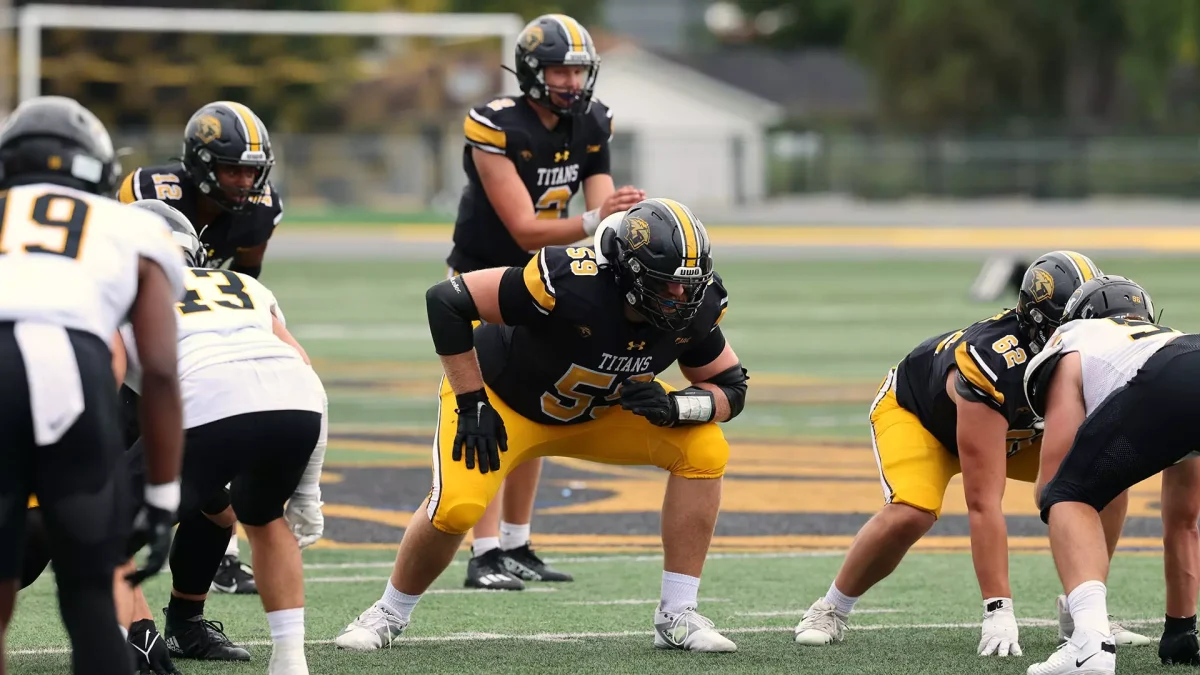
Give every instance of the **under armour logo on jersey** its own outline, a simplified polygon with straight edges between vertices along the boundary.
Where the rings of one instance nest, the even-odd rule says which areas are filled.
[[[569,160],[570,154],[569,149],[564,151],[558,152],[555,153],[555,162],[563,162]]]
[[[644,341],[629,341],[628,343],[627,350],[631,351],[634,350],[642,351],[644,349],[646,342]]]

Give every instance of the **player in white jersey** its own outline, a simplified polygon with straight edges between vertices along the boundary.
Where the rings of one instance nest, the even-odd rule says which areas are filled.
[[[274,675],[308,674],[303,648],[304,626],[302,568],[297,537],[311,544],[318,536],[296,537],[285,516],[285,506],[299,530],[319,519],[317,488],[327,437],[325,390],[302,349],[287,330],[275,296],[255,278],[228,270],[203,268],[203,250],[190,222],[174,208],[153,199],[132,204],[165,215],[187,259],[184,298],[177,306],[178,354],[186,445],[182,473],[181,523],[197,518],[237,520],[245,527],[259,575],[259,592],[271,629],[274,648],[268,672]],[[131,354],[125,384],[140,394],[139,363]],[[168,644],[192,637],[205,640],[206,629],[174,634],[169,622],[165,632]],[[128,345],[134,337],[123,327],[120,335]],[[206,579],[215,571],[216,557]]]
[[[111,191],[118,170],[110,138],[100,121],[76,101],[61,97],[37,97],[20,104],[0,131],[0,229],[0,380],[6,382],[0,405],[0,636],[12,618],[28,499],[36,492],[56,573],[61,614],[72,643],[74,673],[128,674],[133,669],[114,609],[114,570],[127,558],[131,536],[152,546],[146,566],[128,576],[134,586],[162,567],[170,544],[170,528],[180,496],[181,406],[176,369],[173,306],[182,291],[181,257],[162,218],[98,195]],[[147,436],[145,501],[133,520],[124,479],[111,345],[119,323],[129,316],[139,344],[147,395],[141,410]]]
[[[1141,287],[1124,277],[1104,276],[1082,285],[1067,304],[1061,327],[1027,369],[1025,385],[1028,403],[1045,421],[1038,492],[1042,519],[1049,524],[1051,546],[1075,630],[1069,640],[1045,662],[1029,666],[1028,675],[1098,675],[1116,672],[1116,648],[1111,635],[1106,599],[1109,557],[1098,512],[1127,488],[1164,471],[1162,500],[1167,581],[1167,632],[1159,646],[1164,663],[1198,663],[1200,655],[1195,633],[1197,581],[1200,576],[1196,523],[1200,507],[1200,485],[1193,461],[1178,463],[1195,450],[1195,401],[1200,397],[1200,335],[1189,335],[1152,323],[1154,312],[1150,297]]]

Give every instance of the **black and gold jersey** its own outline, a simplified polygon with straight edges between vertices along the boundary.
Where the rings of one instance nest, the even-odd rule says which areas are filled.
[[[923,342],[899,363],[897,368],[896,383],[897,402],[917,416],[921,422],[948,450],[957,455],[957,407],[946,391],[946,381],[951,369],[957,369],[955,387],[959,396],[986,404],[1003,415],[1009,423],[1008,450],[1009,456],[1040,441],[1040,433],[1032,427],[1037,419],[1025,400],[1023,382],[1026,367],[1033,354],[1019,329],[1016,310],[1007,310],[962,329],[933,337]]]
[[[561,118],[553,130],[546,129],[529,101],[523,97],[501,98],[470,110],[464,120],[465,141],[463,163],[468,181],[460,200],[453,238],[454,246],[447,260],[451,268],[463,273],[491,267],[524,265],[533,255],[518,245],[496,213],[487,196],[473,161],[472,149],[506,156],[514,165],[533,202],[537,217],[549,219],[567,218],[568,204],[586,178],[610,172],[609,144],[612,133],[612,113],[601,102],[593,100],[587,114]]]
[[[252,198],[252,204],[241,213],[222,212],[207,228],[196,224],[197,203],[203,196],[180,164],[140,167],[125,177],[116,196],[121,202],[128,203],[143,199],[158,199],[179,210],[192,222],[207,251],[209,267],[222,267],[235,256],[238,249],[255,247],[269,240],[283,215],[282,201],[270,183],[262,196]]]
[[[667,332],[627,318],[625,300],[609,269],[600,267],[593,247],[545,247],[523,268],[512,268],[505,273],[500,290],[500,307],[505,324],[483,324],[475,329],[475,345],[485,382],[508,405],[531,421],[553,425],[579,424],[598,418],[619,402],[618,387],[627,380],[650,380],[678,361],[682,366],[701,367],[714,361],[726,344],[719,326],[727,307],[727,294],[718,275],[713,275],[696,318],[682,331]]]

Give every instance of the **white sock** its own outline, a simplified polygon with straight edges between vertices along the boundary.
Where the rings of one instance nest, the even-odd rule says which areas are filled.
[[[472,554],[476,557],[480,556],[491,550],[496,549],[501,547],[499,537],[482,537],[475,539],[472,545]]]
[[[699,578],[681,574],[664,571],[662,577],[661,598],[659,610],[666,613],[679,613],[690,607],[695,608],[698,603],[698,589],[700,582]]]
[[[226,551],[226,555],[239,556],[239,549],[236,524],[235,525]]]
[[[1106,600],[1107,588],[1103,582],[1094,580],[1082,583],[1070,592],[1067,597],[1068,607],[1074,622],[1075,630],[1074,635],[1079,637],[1081,629],[1097,632],[1106,637],[1111,635]]]
[[[521,525],[509,523],[503,521],[500,523],[499,536],[499,547],[503,550],[511,550],[523,546],[530,541],[531,531],[531,526],[529,523]]]
[[[118,626],[122,635],[123,640],[128,640],[129,629],[123,626],[119,625]]]
[[[847,615],[851,612],[859,597],[853,597],[845,595],[836,587],[836,583],[832,583],[824,597],[825,601],[833,605],[842,615]]]
[[[266,614],[270,630],[273,643],[296,639],[302,644],[305,635],[304,616],[305,612],[304,607],[272,611]]]
[[[413,610],[421,598],[421,595],[411,595],[401,592],[394,587],[389,580],[385,588],[385,592],[381,600],[382,603],[400,617],[403,621],[408,621]]]

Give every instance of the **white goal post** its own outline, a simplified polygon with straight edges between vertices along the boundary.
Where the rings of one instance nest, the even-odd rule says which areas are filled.
[[[502,62],[512,67],[517,38],[525,23],[519,15],[511,13],[435,13],[229,10],[34,4],[16,10],[18,38],[19,102],[39,95],[41,70],[41,34],[44,29],[55,28],[141,32],[165,32],[255,34],[452,37],[499,37],[502,42]]]

